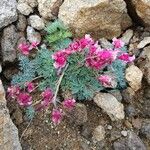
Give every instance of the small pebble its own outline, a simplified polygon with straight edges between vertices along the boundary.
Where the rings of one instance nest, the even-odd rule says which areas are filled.
[[[113,128],[111,127],[113,126],[109,125],[106,127],[110,130]]]
[[[126,137],[128,133],[126,132],[128,131],[121,131],[121,134],[125,137]]]

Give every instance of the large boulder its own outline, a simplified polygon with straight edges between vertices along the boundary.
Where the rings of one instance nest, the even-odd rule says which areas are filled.
[[[1,130],[0,135],[0,149],[3,150],[20,150],[22,149],[21,147],[21,143],[20,145],[18,134],[18,130],[10,118],[9,112],[6,106],[6,102],[4,89],[2,83],[0,79],[0,132]]]
[[[132,4],[136,12],[136,13],[138,16],[143,22],[146,26],[149,26],[150,24],[150,0],[131,0],[132,2]]]
[[[132,23],[130,18],[127,13],[126,4],[123,0],[85,0],[65,0],[63,4],[61,6],[59,12],[59,18],[63,21],[65,25],[69,26],[72,30],[78,36],[82,36],[87,33],[91,33],[95,38],[105,37],[109,39],[111,39],[120,35],[122,31],[123,30],[130,26],[131,26]]]
[[[17,9],[16,11],[17,4],[16,0],[0,0],[0,28],[2,28],[13,22],[17,20]]]

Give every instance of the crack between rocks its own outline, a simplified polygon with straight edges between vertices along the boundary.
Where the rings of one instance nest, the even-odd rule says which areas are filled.
[[[132,0],[124,0],[127,6],[127,10],[128,14],[132,20],[135,26],[144,26],[144,23],[141,18],[137,15],[136,11],[132,2]]]

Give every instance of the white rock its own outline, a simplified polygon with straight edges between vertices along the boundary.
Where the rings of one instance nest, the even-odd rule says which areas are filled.
[[[93,135],[93,139],[97,141],[100,141],[104,139],[105,137],[105,130],[103,126],[100,125],[98,126],[94,129]]]
[[[128,83],[133,90],[136,91],[140,89],[141,88],[141,84],[143,76],[143,74],[141,70],[136,66],[134,65],[129,66],[126,70],[126,72],[125,77],[128,82]]]
[[[101,92],[97,94],[94,98],[94,102],[108,114],[112,121],[124,119],[125,115],[124,112],[124,108],[123,104],[122,104],[119,102],[118,101],[114,96],[108,93],[101,93]]]
[[[113,126],[109,125],[108,124],[107,129],[111,130],[113,128],[111,127]]]
[[[102,48],[108,48],[106,49],[111,48],[114,46],[108,41],[108,40],[104,38],[100,38],[99,41]]]
[[[144,38],[137,46],[138,49],[142,49],[143,48],[148,44],[150,44],[150,37],[144,37]]]
[[[18,0],[18,3],[25,3],[29,5],[29,6],[33,8],[37,6],[38,5],[37,0]]]
[[[126,131],[121,131],[121,133],[125,138],[128,134],[128,132]]]
[[[56,16],[57,16],[59,9],[60,5],[63,3],[63,0],[38,0],[38,9],[41,16],[46,19],[53,19],[55,15]]]
[[[40,33],[35,31],[32,27],[28,26],[27,29],[27,39],[28,39],[30,43],[35,42],[36,42],[40,43],[41,41],[41,37]]]
[[[22,14],[28,16],[31,12],[32,14],[33,10],[28,4],[24,3],[19,3],[17,7],[18,11]]]
[[[121,39],[126,45],[129,44],[130,41],[133,36],[133,30],[129,29],[128,29],[123,35],[121,38]]]
[[[38,30],[40,30],[44,29],[45,25],[43,19],[41,18],[37,15],[31,15],[29,18],[29,22],[32,27]]]
[[[17,20],[17,4],[16,0],[0,0],[0,28],[2,28],[8,25]]]

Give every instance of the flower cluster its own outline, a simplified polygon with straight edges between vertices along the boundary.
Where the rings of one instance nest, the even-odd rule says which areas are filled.
[[[127,63],[132,61],[136,58],[133,56],[129,56],[129,54],[127,53],[123,53],[120,49],[124,46],[124,42],[123,42],[119,39],[114,38],[112,43],[114,47],[111,49],[102,49],[98,43],[99,42],[94,42],[90,36],[89,35],[85,35],[85,37],[70,44],[68,48],[56,52],[52,55],[52,59],[54,59],[54,67],[57,69],[64,68],[65,64],[66,65],[68,57],[72,54],[77,53],[85,53],[85,65],[94,69],[98,69],[96,70],[102,69],[117,59],[119,59]],[[87,51],[88,48],[88,53]]]
[[[34,105],[32,99],[33,101],[33,99],[31,95],[31,92],[33,92],[35,88],[35,87],[34,83],[30,82],[29,82],[25,84],[26,88],[26,92],[23,90],[18,86],[12,86],[8,87],[7,93],[9,94],[7,95],[17,101],[20,106],[27,107],[32,105],[33,107]],[[50,88],[46,88],[41,94],[41,98],[40,103],[39,101],[37,105],[35,102],[36,106],[35,107],[36,111],[39,111],[45,109],[52,103],[54,103],[53,98],[54,95],[52,90]],[[62,109],[58,108],[54,108],[52,112],[52,120],[55,125],[60,123],[62,119],[63,115],[64,114]],[[72,110],[75,106],[75,102],[77,102],[73,99],[67,99],[63,101],[62,106],[65,109]]]
[[[18,48],[23,55],[29,55],[30,51],[38,46],[40,44],[37,42],[32,42],[31,44],[27,43],[23,43],[19,44]]]

